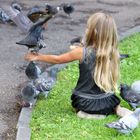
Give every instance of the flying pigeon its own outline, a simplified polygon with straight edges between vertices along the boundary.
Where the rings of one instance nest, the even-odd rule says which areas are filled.
[[[19,3],[13,2],[11,3],[11,7],[18,11],[19,12],[21,12],[22,8],[21,5],[17,4]]]
[[[0,8],[0,20],[2,23],[11,22],[10,17],[6,14],[4,10]]]
[[[27,16],[31,21],[35,23],[38,19],[45,15],[46,15],[46,11],[44,7],[45,6],[41,6],[35,5],[35,6],[31,8],[27,14]]]
[[[25,73],[29,79],[33,80],[39,78],[39,76],[41,73],[41,71],[39,67],[32,61],[30,62],[29,63],[25,71]]]
[[[4,23],[8,22],[12,23],[12,20],[10,18],[8,14],[7,16],[7,14],[4,10],[0,8],[0,21]],[[13,2],[12,4],[11,2],[11,7],[14,11],[15,9],[15,12],[20,12],[22,8],[18,3]]]
[[[133,90],[139,94],[140,94],[140,81],[136,81],[132,83],[131,88]]]
[[[32,51],[37,53],[41,48],[45,48],[46,46],[46,45],[43,41],[42,31],[45,30],[44,27],[42,27],[44,23],[45,23],[50,19],[52,18],[52,15],[46,15],[45,18],[39,20],[35,23],[34,24],[30,29],[29,32],[26,37],[22,40],[18,42],[16,42],[16,44],[23,45],[27,46],[29,48],[27,49],[32,49]]]
[[[63,2],[60,6],[62,10],[63,8],[63,10],[66,14],[70,16],[70,14],[74,12],[74,8],[72,4],[64,3]]]
[[[106,127],[115,129],[119,132],[123,134],[128,134],[132,133],[135,128],[137,128],[137,127],[139,123],[140,108],[137,108],[132,114],[128,115],[127,115],[123,117],[117,121],[106,124],[105,125]]]
[[[32,106],[35,101],[35,100],[37,97],[39,93],[36,89],[34,85],[32,84],[34,83],[28,83],[26,86],[21,89],[21,96],[23,101],[22,104],[23,107],[26,107],[27,104],[31,105],[28,107],[32,107]]]
[[[47,14],[51,14],[54,15],[58,13],[58,12],[61,8],[58,6],[53,6],[47,3],[45,3],[45,7]]]
[[[45,95],[45,97],[47,97],[50,91],[54,86],[56,82],[57,76],[58,68],[54,68],[56,67],[52,68],[51,67],[50,71],[46,72],[48,71],[42,73],[39,77],[39,79],[38,77],[35,81],[34,79],[34,84],[36,88],[39,92],[43,92]]]
[[[120,87],[120,95],[122,98],[123,99],[134,109],[136,109],[139,105],[140,107],[140,94],[139,94],[135,91],[132,89],[130,88],[132,87],[125,84],[121,84]]]

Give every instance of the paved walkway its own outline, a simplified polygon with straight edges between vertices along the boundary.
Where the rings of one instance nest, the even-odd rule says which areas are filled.
[[[19,0],[19,2],[23,7],[24,13],[26,14],[30,7],[37,4],[42,5],[47,2],[54,5],[60,4],[64,2],[73,3],[75,8],[75,12],[71,15],[72,19],[69,18],[64,15],[63,12],[58,14],[57,16],[48,23],[48,30],[44,33],[45,41],[47,45],[47,48],[42,50],[43,53],[51,53],[58,54],[69,50],[69,40],[75,37],[83,34],[86,25],[86,21],[90,14],[99,11],[101,11],[109,13],[115,18],[118,28],[119,35],[123,34],[127,30],[136,26],[140,25],[140,0],[81,0],[35,0]],[[14,43],[24,37],[24,35],[20,33],[19,29],[15,26],[5,25],[0,24],[0,48],[1,52],[0,57],[0,76],[1,74],[0,83],[0,140],[15,140],[16,125],[18,119],[19,109],[17,106],[15,96],[19,93],[19,89],[20,89],[19,85],[26,81],[27,79],[24,73],[24,70],[20,69],[25,63],[23,59],[24,54],[28,51],[24,46],[17,45]],[[7,3],[12,0],[0,0],[0,4]]]

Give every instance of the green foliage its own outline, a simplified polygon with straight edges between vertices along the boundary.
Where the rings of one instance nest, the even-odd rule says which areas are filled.
[[[129,136],[123,135],[112,129],[104,127],[104,124],[118,119],[117,115],[110,115],[102,120],[88,120],[82,119],[77,117],[76,114],[72,108],[70,99],[72,91],[76,84],[78,76],[78,61],[73,63],[69,64],[67,68],[66,68],[58,74],[58,80],[55,86],[51,92],[48,98],[46,99],[42,96],[40,96],[34,109],[32,116],[31,124],[30,124],[32,131],[32,140],[119,140],[138,140],[140,136],[140,128],[138,128],[131,134]],[[140,52],[140,48],[139,44],[140,40],[140,33],[126,39],[119,44],[121,54],[122,53],[126,53],[130,54],[130,58],[124,59],[121,63],[121,82],[129,84],[136,80],[139,80],[140,76],[139,69],[140,71],[140,60],[139,56]],[[126,107],[130,108],[126,102],[122,101],[121,104]]]
[[[121,53],[126,53],[130,55],[130,57],[126,59],[123,60],[121,64],[121,82],[128,83],[126,84],[131,84],[133,82],[137,80],[140,80],[140,65],[139,67],[140,61],[140,34],[137,34],[124,40],[120,43],[120,47]]]

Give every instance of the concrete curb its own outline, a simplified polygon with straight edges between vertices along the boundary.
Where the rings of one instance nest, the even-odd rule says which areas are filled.
[[[119,41],[123,40],[123,39],[132,35],[136,33],[139,33],[140,31],[140,25],[136,26],[130,29],[125,32],[120,34],[119,37]]]
[[[26,108],[24,106],[21,110],[18,121],[17,125],[17,129],[16,140],[30,140],[31,136],[31,130],[29,126],[29,124],[30,122],[33,109],[34,109],[34,105],[33,107],[33,108]],[[59,71],[66,67],[68,65],[66,64],[63,64],[59,65],[54,65],[49,67],[49,69],[55,67],[59,68],[58,69],[58,71]],[[35,99],[34,104],[35,106],[35,104],[37,100],[36,101]]]
[[[29,125],[30,121],[33,108],[25,108],[23,107],[20,113],[19,119],[17,125],[17,131],[16,140],[30,140],[31,134],[31,128],[30,130]]]
[[[21,112],[20,113],[19,119],[17,125],[17,131],[16,140],[30,140],[31,136],[31,130],[29,126],[30,120],[31,120],[31,116],[33,109],[34,108],[22,108]],[[123,40],[123,39],[132,35],[136,33],[139,33],[140,31],[140,26],[135,26],[135,27],[130,29],[125,32],[120,34],[119,37],[119,41]],[[59,70],[60,70],[66,66],[66,64],[62,65],[62,68],[60,65]]]

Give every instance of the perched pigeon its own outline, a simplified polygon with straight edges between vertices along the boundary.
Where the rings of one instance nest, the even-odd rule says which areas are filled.
[[[132,114],[128,115],[125,116],[118,120],[118,121],[106,124],[105,125],[106,127],[115,129],[119,132],[123,134],[127,134],[132,133],[133,130],[138,126],[139,122],[140,108],[137,108]]]
[[[63,9],[63,10],[66,14],[70,16],[70,14],[74,12],[74,7],[70,4],[64,3],[60,5],[61,9]]]
[[[33,80],[39,78],[39,76],[41,73],[41,71],[39,67],[32,61],[28,64],[28,65],[25,71],[25,73],[29,79]]]
[[[23,87],[21,91],[22,101],[23,99],[22,105],[25,106],[27,105],[25,104],[29,104],[31,108],[33,104],[39,93],[36,89],[34,85],[32,83],[28,83],[25,87]]]
[[[49,72],[45,72],[41,74],[39,78],[37,78],[34,82],[34,84],[37,90],[44,93],[47,98],[48,94],[50,91],[54,86],[55,85],[57,76],[58,68],[51,68]]]
[[[139,94],[140,94],[140,81],[136,81],[132,83],[131,88],[133,90]]]
[[[131,89],[131,87],[125,84],[121,84],[120,89],[120,96],[134,109],[136,109],[139,105],[140,107],[140,94],[139,94],[135,91]]]
[[[32,51],[37,52],[42,48],[46,47],[46,45],[43,41],[42,31],[45,29],[42,27],[44,23],[45,23],[50,19],[52,18],[52,15],[48,15],[46,16],[45,17],[45,18],[39,20],[35,23],[34,24],[30,29],[29,32],[26,37],[22,40],[18,42],[16,42],[16,44],[23,45],[27,46],[29,48],[27,49],[32,49]]]

